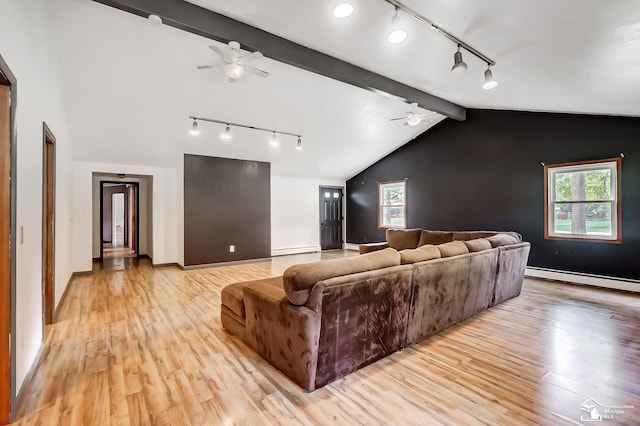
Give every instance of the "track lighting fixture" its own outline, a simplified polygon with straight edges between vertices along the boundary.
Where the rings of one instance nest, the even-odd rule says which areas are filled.
[[[279,143],[277,139],[277,136],[275,131],[273,131],[272,134],[270,141],[270,145],[275,147],[279,145]]]
[[[460,49],[461,46],[458,43],[458,48],[454,55],[454,64],[451,70],[453,72],[457,74],[460,74],[467,70],[467,64],[463,61],[462,56]]]
[[[392,22],[393,30],[388,39],[390,43],[399,43],[405,40],[407,34],[400,24],[399,10],[413,18],[420,23],[428,27],[457,45],[457,50],[454,55],[454,64],[451,71],[455,73],[462,73],[467,69],[467,65],[462,58],[462,48],[488,65],[489,68],[497,63],[479,51],[452,34],[429,19],[407,6],[401,0],[383,0],[387,3],[391,5],[395,8],[395,12]],[[485,89],[491,89],[497,86],[497,82],[493,78],[490,68],[485,71],[485,82],[482,87]]]
[[[398,8],[396,5],[394,15],[391,21],[392,30],[388,37],[388,41],[393,44],[397,44],[403,42],[407,38],[407,34],[406,30],[402,26],[402,22],[400,17],[398,14]]]
[[[487,69],[484,74],[485,78],[484,84],[482,85],[483,89],[488,90],[495,88],[498,84],[498,83],[494,78],[492,72],[490,68],[491,64],[487,63]]]
[[[189,118],[194,121],[191,128],[190,127],[189,133],[193,135],[199,135],[198,125],[198,121],[210,122],[222,124],[226,127],[220,137],[221,139],[228,140],[232,139],[231,132],[231,128],[232,126],[255,130],[271,133],[270,144],[275,147],[279,145],[278,135],[285,135],[297,138],[297,144],[295,148],[299,150],[302,149],[302,135],[278,130],[264,128],[218,120],[210,118],[190,116]]]
[[[341,19],[350,16],[352,13],[354,8],[353,7],[350,3],[341,3],[334,8],[333,13],[334,17]]]
[[[196,136],[200,134],[199,130],[198,129],[198,124],[196,120],[194,119],[191,129],[189,131],[190,134]]]
[[[230,130],[230,126],[227,124],[224,131],[220,136],[220,138],[226,140],[230,140],[231,138]]]

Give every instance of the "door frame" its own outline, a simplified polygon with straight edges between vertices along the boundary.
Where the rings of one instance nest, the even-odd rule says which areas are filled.
[[[42,200],[43,204],[42,229],[42,246],[43,250],[42,263],[43,289],[43,324],[46,332],[46,325],[52,324],[54,320],[55,286],[55,221],[56,199],[56,139],[53,133],[46,123],[47,122],[43,122],[43,187]],[[48,208],[47,204],[48,196],[52,196],[52,211],[50,212],[52,216],[51,255],[51,283],[48,282],[47,267],[48,256],[47,245],[47,220]],[[47,154],[48,144],[53,148],[52,173],[52,194],[48,194],[48,161]]]
[[[103,180],[101,179],[99,184],[100,186],[99,218],[100,228],[99,232],[100,232],[99,238],[100,244],[100,259],[103,260],[103,236],[104,226],[103,222],[104,218],[103,216],[104,202],[103,200],[104,196],[104,184],[112,184],[133,185],[136,187],[135,194],[135,233],[136,247],[135,249],[136,257],[140,257],[139,250],[139,208],[140,186],[140,182],[125,181]],[[125,210],[127,207],[125,204]]]
[[[16,247],[16,216],[17,186],[17,134],[16,130],[17,86],[17,79],[0,54],[0,84],[10,86],[10,105],[9,118],[10,134],[9,138],[10,150],[10,233],[11,244],[10,251],[10,263],[9,306],[6,306],[6,300],[1,300],[2,306],[0,311],[9,311],[0,320],[5,322],[8,318],[10,323],[9,348],[10,354],[8,358],[9,363],[10,377],[9,383],[5,383],[1,380],[2,393],[9,392],[9,401],[0,401],[0,412],[5,413],[4,404],[8,403],[8,416],[11,421],[15,420],[17,395],[16,394],[16,373],[15,369],[16,355]],[[6,336],[0,336],[3,342]],[[0,422],[6,419],[0,418]],[[5,389],[8,384],[9,389]]]
[[[340,221],[341,223],[340,236],[342,248],[344,249],[344,242],[345,240],[344,236],[345,228],[344,230],[345,204],[345,186],[325,185],[319,185],[318,201],[319,201],[319,223],[318,221],[319,229],[319,246],[322,251],[322,205],[319,200],[321,195],[324,189],[330,190],[334,190],[339,189],[341,192],[341,217]]]

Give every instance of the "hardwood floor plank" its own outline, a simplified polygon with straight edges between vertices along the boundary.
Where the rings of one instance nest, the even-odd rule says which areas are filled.
[[[18,424],[85,425],[118,425],[317,424],[521,425],[545,425],[580,424],[580,405],[590,397],[605,405],[634,405],[606,420],[606,424],[640,424],[640,295],[543,281],[527,278],[521,295],[309,394],[303,391],[233,335],[223,330],[220,323],[220,291],[231,283],[280,275],[290,264],[342,257],[353,253],[334,251],[325,253],[277,257],[268,262],[185,271],[172,267],[154,269],[146,259],[126,270],[109,271],[97,268],[93,275],[75,277],[59,310],[58,321],[49,328],[45,347],[19,415]]]

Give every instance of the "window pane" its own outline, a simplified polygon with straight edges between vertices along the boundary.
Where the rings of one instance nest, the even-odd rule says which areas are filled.
[[[567,172],[555,174],[555,201],[581,201],[610,200],[612,192],[611,181],[611,169],[597,169],[582,171]]]
[[[325,198],[329,198],[331,197],[331,193],[329,192],[325,192],[324,195]]]
[[[335,192],[333,194],[333,198],[339,198],[339,193]]]
[[[405,196],[403,183],[398,185],[391,185],[383,187],[383,198],[382,203],[385,205],[393,205],[404,204]]]
[[[404,209],[404,205],[399,207],[382,207],[382,225],[392,227],[405,227]]]
[[[612,236],[611,203],[576,203],[572,204],[564,203],[556,203],[554,210],[554,229],[556,233],[568,233],[582,235],[591,235]]]

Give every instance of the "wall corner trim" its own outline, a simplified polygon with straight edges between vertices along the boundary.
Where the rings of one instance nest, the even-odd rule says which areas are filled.
[[[535,267],[527,267],[525,271],[525,276],[533,278],[540,278],[571,283],[605,288],[640,293],[640,280],[628,279],[587,274],[569,271],[565,271]]]

